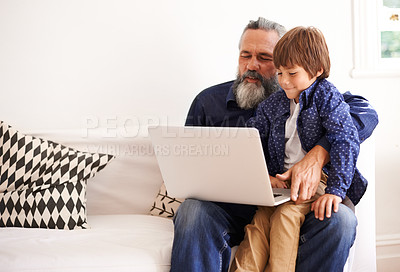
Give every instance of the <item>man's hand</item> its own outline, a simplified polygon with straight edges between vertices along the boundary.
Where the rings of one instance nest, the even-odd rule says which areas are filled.
[[[321,179],[322,168],[329,160],[329,153],[321,146],[317,145],[308,152],[304,158],[287,171],[280,175],[276,175],[276,178],[281,181],[291,180],[291,199],[297,204],[309,199],[314,196],[317,190],[319,183]]]
[[[312,203],[311,207],[311,211],[314,211],[315,217],[316,218],[322,221],[326,212],[326,218],[330,218],[332,213],[332,205],[333,207],[333,211],[336,212],[339,210],[339,205],[342,201],[341,197],[331,194],[324,194],[323,196],[319,197],[316,201]]]
[[[288,188],[288,187],[285,181],[282,181],[272,176],[270,176],[271,187],[274,188],[286,188],[284,189]]]

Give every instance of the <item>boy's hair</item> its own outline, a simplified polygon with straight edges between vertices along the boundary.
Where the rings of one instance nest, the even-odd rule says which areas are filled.
[[[280,67],[291,67],[297,65],[302,67],[308,73],[310,77],[314,77],[321,68],[323,69],[323,73],[317,78],[328,78],[330,71],[330,61],[328,48],[324,37],[321,31],[314,27],[303,27],[296,27],[287,32],[278,42],[275,47],[273,53],[273,58],[274,64],[277,69]]]

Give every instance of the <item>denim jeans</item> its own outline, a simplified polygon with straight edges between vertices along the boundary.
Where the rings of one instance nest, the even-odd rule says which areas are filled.
[[[302,272],[305,271],[343,271],[350,249],[354,242],[356,235],[357,220],[353,211],[347,206],[340,204],[338,213],[332,213],[331,218],[326,218],[322,221],[315,218],[313,212],[306,215],[306,219],[301,229],[298,254],[296,264],[296,271]]]
[[[231,247],[236,244],[231,242],[238,239],[234,236],[243,232],[244,224],[237,222],[219,206],[212,202],[187,199],[180,206],[174,219],[174,237],[171,261],[171,271],[193,272],[202,271],[207,272],[228,271],[231,251]],[[350,248],[354,242],[357,220],[352,210],[341,204],[338,213],[333,213],[331,218],[320,221],[314,218],[313,212],[308,214],[301,229],[298,256],[296,264],[296,271],[339,271],[343,270]]]

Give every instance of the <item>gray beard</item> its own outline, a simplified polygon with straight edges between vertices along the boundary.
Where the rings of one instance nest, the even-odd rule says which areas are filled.
[[[238,106],[243,109],[251,109],[257,107],[259,103],[260,103],[268,97],[275,91],[279,90],[279,85],[277,81],[276,77],[268,79],[263,77],[259,74],[253,71],[248,71],[241,76],[237,75],[237,78],[234,83],[233,87],[233,91],[235,95]],[[248,76],[257,77],[261,82],[260,86],[254,83],[249,83],[243,80]]]

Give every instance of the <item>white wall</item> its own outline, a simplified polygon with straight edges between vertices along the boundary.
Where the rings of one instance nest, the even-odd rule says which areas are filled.
[[[0,87],[5,95],[2,107],[2,118],[18,126],[33,128],[73,128],[86,127],[86,120],[97,118],[101,121],[116,116],[122,121],[126,119],[168,118],[170,122],[182,123],[191,101],[200,90],[212,84],[230,80],[235,76],[237,67],[238,40],[245,23],[261,15],[279,21],[289,27],[298,24],[316,24],[325,31],[328,39],[334,40],[336,33],[329,31],[331,23],[325,19],[326,13],[318,13],[309,8],[304,9],[300,1],[292,1],[292,12],[286,8],[269,7],[269,1],[223,1],[184,1],[174,0],[126,1],[84,0],[60,1],[48,0],[20,1],[2,0],[0,4],[0,32],[1,36],[0,51]],[[348,60],[347,67],[351,64],[350,50],[345,53],[349,56],[344,59],[335,49],[332,57],[338,61]],[[346,43],[331,43],[332,48],[346,49]],[[349,32],[340,31],[341,39],[351,40]],[[342,11],[332,4],[329,8],[336,15]],[[303,9],[304,13],[300,17],[297,11]],[[341,30],[349,28],[343,24]]]
[[[318,0],[298,1],[262,1],[202,0],[196,1],[174,0],[151,0],[147,1],[109,0],[0,0],[0,118],[22,130],[59,129],[85,129],[89,127],[100,129],[126,125],[133,134],[137,125],[155,122],[182,124],[192,99],[201,90],[211,85],[233,79],[237,70],[238,40],[243,27],[250,20],[262,16],[279,22],[290,28],[297,25],[313,25],[319,27],[325,34],[331,53],[332,67],[330,79],[342,91],[351,90],[368,98],[379,113],[380,123],[376,131],[376,225],[378,244],[378,266],[380,257],[382,267],[387,259],[399,261],[400,257],[400,218],[395,210],[400,186],[396,169],[400,166],[399,138],[400,104],[398,97],[400,78],[380,78],[354,79],[348,76],[353,66],[352,41],[352,6],[349,0],[325,1]]]

